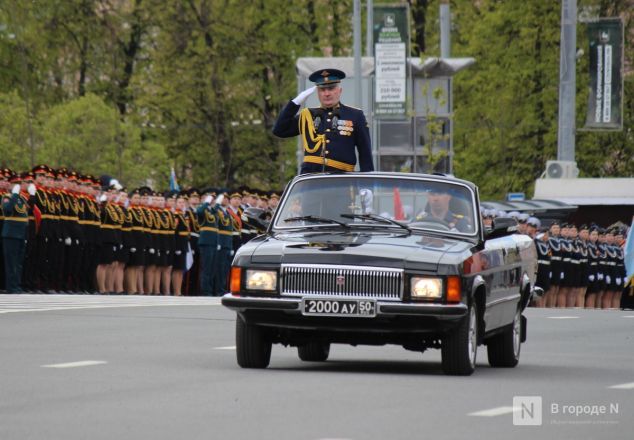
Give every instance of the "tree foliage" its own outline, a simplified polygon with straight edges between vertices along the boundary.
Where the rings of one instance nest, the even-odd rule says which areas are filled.
[[[0,164],[23,170],[35,162],[48,161],[94,174],[109,173],[131,186],[149,180],[158,186],[167,184],[169,166],[175,166],[181,184],[222,186],[240,184],[262,187],[280,187],[296,172],[295,140],[279,140],[270,133],[279,110],[296,92],[295,59],[304,56],[351,56],[352,0],[178,0],[3,0],[0,4]],[[486,197],[500,196],[509,191],[530,191],[534,179],[542,173],[546,160],[556,158],[559,54],[560,2],[513,0],[452,0],[452,56],[474,56],[478,62],[454,79],[454,168],[457,175],[477,182]],[[582,176],[625,176],[634,174],[634,141],[630,130],[634,116],[634,81],[630,75],[625,83],[625,131],[612,133],[584,132],[577,133],[577,160]],[[438,8],[441,0],[408,0],[412,19],[412,50],[414,56],[438,56]],[[579,0],[579,9],[592,5],[599,16],[622,15],[626,20],[626,59],[632,61],[632,4],[622,0]],[[587,55],[577,65],[578,95],[577,126],[582,127],[587,97]],[[579,47],[585,47],[585,29],[578,25]]]

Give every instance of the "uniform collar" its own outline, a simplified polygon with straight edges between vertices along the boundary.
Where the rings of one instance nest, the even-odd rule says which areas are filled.
[[[342,108],[341,107],[341,102],[339,102],[333,107],[327,107],[320,106],[320,108],[326,111],[331,111]]]

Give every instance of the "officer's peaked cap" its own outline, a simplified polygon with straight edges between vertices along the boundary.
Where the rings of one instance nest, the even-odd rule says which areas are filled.
[[[309,80],[315,83],[317,87],[328,87],[336,84],[341,82],[346,76],[344,72],[340,70],[336,69],[321,69],[314,72],[309,76]]]

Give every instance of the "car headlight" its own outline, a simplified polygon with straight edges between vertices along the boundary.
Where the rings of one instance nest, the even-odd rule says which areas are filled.
[[[442,279],[438,278],[418,277],[411,277],[411,297],[414,299],[440,299],[442,296]]]
[[[277,271],[261,270],[246,270],[246,288],[249,290],[272,291],[277,290]]]

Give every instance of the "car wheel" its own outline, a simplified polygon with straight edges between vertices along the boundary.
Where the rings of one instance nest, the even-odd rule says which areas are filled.
[[[245,368],[265,368],[269,365],[271,356],[272,344],[267,338],[262,328],[256,325],[246,323],[239,315],[236,319],[236,345],[237,361],[240,367]]]
[[[319,362],[323,362],[327,360],[329,355],[330,347],[330,343],[312,342],[304,345],[298,346],[298,352],[299,358],[303,361]]]
[[[487,341],[487,348],[489,364],[493,367],[514,367],[518,364],[521,350],[521,311],[519,309],[515,315],[513,323],[502,332],[494,336]]]
[[[471,375],[475,368],[477,349],[478,321],[477,310],[475,303],[469,309],[469,313],[454,330],[443,339],[441,348],[442,366],[444,373],[451,375]]]

